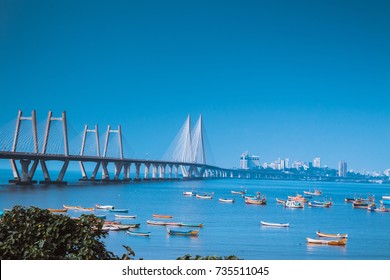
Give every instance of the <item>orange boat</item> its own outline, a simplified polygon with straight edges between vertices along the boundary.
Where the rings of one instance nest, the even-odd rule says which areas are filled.
[[[171,215],[165,215],[157,214],[153,214],[151,215],[155,218],[170,219],[174,217]]]
[[[55,213],[61,213],[66,212],[69,210],[67,209],[57,209],[50,208],[46,209],[50,212]]]

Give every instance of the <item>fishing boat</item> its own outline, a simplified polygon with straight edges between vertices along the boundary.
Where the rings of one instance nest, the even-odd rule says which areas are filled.
[[[102,227],[102,231],[106,232],[111,231],[118,231],[121,229],[115,225],[105,225]]]
[[[109,209],[110,212],[114,212],[127,213],[128,211],[128,209],[119,209],[113,208],[115,209]]]
[[[219,198],[219,202],[229,203],[233,203],[236,201],[233,199],[223,198]]]
[[[169,219],[173,218],[173,216],[171,215],[166,215],[156,214],[152,214],[152,217],[156,218]]]
[[[350,203],[354,202],[355,200],[355,198],[347,197],[346,199],[345,197],[345,202]]]
[[[266,205],[266,198],[256,199],[246,198],[245,200],[245,204],[261,205]]]
[[[80,206],[78,207],[74,210],[83,211],[93,211],[96,209],[92,207],[88,208],[82,207]]]
[[[202,228],[203,226],[203,224],[195,224],[191,223],[193,224],[185,223],[179,223],[179,226],[188,227],[198,227]]]
[[[70,210],[77,210],[81,207],[79,206],[75,206],[65,205],[64,203],[63,208]]]
[[[297,196],[288,196],[288,200],[296,201],[299,202],[303,203],[307,203],[309,201],[306,198],[299,194],[295,195]]]
[[[114,206],[108,205],[99,205],[97,204],[95,205],[96,209],[107,210],[115,209],[114,208]]]
[[[119,228],[119,230],[125,230],[131,228],[139,228],[140,226],[140,224],[138,223],[136,224],[118,224],[114,226]]]
[[[276,198],[276,202],[282,204],[283,204],[287,201],[285,200]]]
[[[302,202],[290,200],[287,200],[285,204],[284,203],[285,208],[304,208],[304,204]]]
[[[390,196],[386,195],[384,196],[382,196],[382,200],[390,200]]]
[[[316,189],[316,190],[313,191],[315,192],[308,191],[304,191],[305,196],[306,195],[313,196],[318,196],[322,195],[322,191]]]
[[[212,199],[212,195],[208,194],[196,194],[196,198],[203,199]]]
[[[128,230],[126,233],[129,235],[134,236],[144,236],[149,237],[151,234],[151,232],[147,232],[133,231]]]
[[[122,215],[116,214],[114,215],[116,219],[135,219],[136,217],[136,215]]]
[[[319,237],[337,238],[348,238],[348,234],[339,234],[341,233],[333,234],[325,233],[318,231],[317,230],[316,235]]]
[[[68,209],[59,209],[47,208],[48,211],[52,213],[63,213],[68,211]]]
[[[157,221],[147,220],[147,224],[151,225],[164,226],[180,226],[181,224],[182,223],[176,222],[169,222]]]
[[[306,238],[307,239],[307,243],[312,244],[332,245],[339,246],[345,246],[347,241],[347,239],[346,238],[338,239],[326,240],[322,239],[318,239]]]
[[[369,204],[368,202],[364,202],[361,200],[357,200],[353,202],[352,205],[353,208],[362,209],[368,209],[366,208],[370,205]]]
[[[173,230],[169,228],[167,228],[168,234],[171,235],[189,236],[198,236],[199,230],[195,230],[183,231]]]
[[[311,207],[325,208],[329,208],[332,204],[332,202],[328,202],[324,201],[325,202],[315,201],[313,201],[308,203],[308,205]]]
[[[183,192],[183,195],[188,196],[194,196],[197,194],[194,192],[190,191],[187,191]]]
[[[263,226],[274,227],[289,227],[289,223],[272,223],[261,221],[261,225]]]
[[[247,193],[247,192],[248,191],[244,190],[239,191],[231,190],[231,193],[234,194],[243,195]]]
[[[375,204],[372,204],[368,206],[367,209],[368,211],[377,212],[390,212],[390,208],[385,208],[383,204],[378,208]]]

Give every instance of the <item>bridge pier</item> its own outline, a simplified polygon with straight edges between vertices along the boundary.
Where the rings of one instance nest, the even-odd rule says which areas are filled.
[[[160,179],[164,179],[165,177],[165,169],[166,165],[164,164],[160,164]]]
[[[157,164],[152,164],[153,167],[152,178],[154,180],[158,179],[157,175],[158,173],[158,169],[159,165]]]
[[[18,170],[16,164],[15,160],[10,160],[14,175],[14,180],[9,180],[9,183],[20,185],[31,185],[37,183],[37,181],[32,179],[36,170],[38,163],[38,161],[34,161],[32,166],[30,170],[29,169],[29,165],[30,167],[31,160],[23,159],[20,160],[22,174],[20,175]]]
[[[124,166],[124,171],[123,180],[126,181],[131,181],[130,174],[131,163],[125,163]]]
[[[44,178],[44,180],[43,181],[39,181],[39,184],[48,185],[54,184],[61,185],[65,185],[68,183],[65,181],[63,181],[67,168],[69,164],[69,160],[64,161],[63,165],[56,180],[52,181],[46,163],[46,161],[42,160],[41,161],[41,167],[43,172]]]
[[[135,163],[136,170],[135,177],[134,181],[141,181],[140,175],[140,171],[141,163]]]
[[[150,180],[149,176],[150,170],[150,165],[152,164],[148,163],[143,164],[145,165],[144,176],[144,180]]]

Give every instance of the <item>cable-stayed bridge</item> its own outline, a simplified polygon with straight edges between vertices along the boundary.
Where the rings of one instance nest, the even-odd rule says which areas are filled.
[[[62,112],[61,116],[53,117],[53,112],[49,112],[43,129],[38,129],[36,112],[32,111],[30,116],[24,116],[22,111],[19,111],[13,130],[5,131],[0,131],[0,159],[9,159],[14,178],[8,181],[15,184],[66,184],[65,177],[70,162],[78,162],[80,167],[82,181],[124,182],[128,181],[157,180],[218,178],[234,177],[233,170],[222,168],[207,164],[204,141],[202,116],[200,116],[195,126],[191,130],[191,119],[189,115],[163,160],[127,158],[124,154],[122,131],[120,124],[114,129],[109,125],[106,130],[102,149],[98,125],[91,128],[85,124],[81,139],[69,140],[66,112]],[[49,170],[48,163],[53,161],[60,163],[60,170],[57,176],[53,176],[53,170]],[[39,167],[43,174],[43,180],[37,181],[36,172]],[[86,168],[87,163],[94,165],[91,171]],[[114,164],[114,170],[110,171],[109,164]],[[117,151],[109,153],[110,149]],[[136,169],[131,174],[131,168]]]

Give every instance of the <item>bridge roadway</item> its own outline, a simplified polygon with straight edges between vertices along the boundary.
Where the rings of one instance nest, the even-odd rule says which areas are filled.
[[[82,176],[81,181],[100,181],[96,176],[101,164],[102,166],[102,181],[120,181],[119,177],[123,168],[123,181],[130,181],[130,167],[133,163],[136,169],[134,181],[147,180],[179,179],[179,166],[184,179],[195,179],[228,177],[229,170],[215,166],[205,164],[174,161],[154,160],[126,158],[122,158],[76,155],[51,154],[20,152],[0,151],[0,159],[6,159],[10,160],[14,175],[14,179],[9,181],[10,183],[21,184],[33,184],[38,182],[32,178],[40,161],[45,180],[39,182],[42,184],[66,184],[64,178],[67,168],[69,162],[79,162],[81,168]],[[50,177],[46,164],[49,161],[62,161],[64,164],[57,179],[53,181]],[[82,163],[92,162],[97,164],[89,179]],[[107,166],[110,162],[115,165],[114,178],[111,180]],[[140,170],[142,164],[144,167],[144,178],[140,178]],[[16,160],[20,161],[21,169],[21,175],[16,164]],[[166,165],[169,168],[168,177],[165,171]],[[152,167],[152,177],[150,177],[150,167]],[[174,168],[176,169],[173,175]]]

